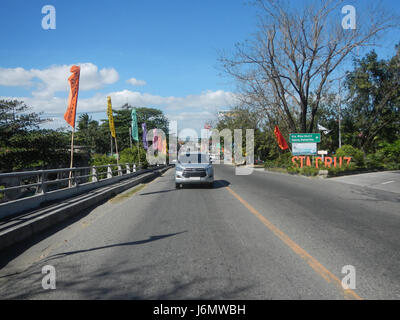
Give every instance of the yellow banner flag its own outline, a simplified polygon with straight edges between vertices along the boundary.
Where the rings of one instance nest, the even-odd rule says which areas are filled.
[[[111,134],[114,139],[116,136],[114,122],[113,118],[112,109],[111,97],[109,95],[107,98],[108,102],[108,106],[107,113],[109,121],[109,125]]]

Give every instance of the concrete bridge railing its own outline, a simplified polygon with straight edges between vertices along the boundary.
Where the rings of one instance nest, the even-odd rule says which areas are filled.
[[[97,166],[30,171],[9,173],[4,173],[0,174],[0,209],[0,219],[5,217],[14,216],[21,213],[41,207],[44,203],[57,201],[81,194],[97,188],[115,183],[143,173],[151,171],[155,168],[160,168],[160,166],[152,166],[147,169],[137,168],[135,163],[125,163],[120,165],[113,164]]]

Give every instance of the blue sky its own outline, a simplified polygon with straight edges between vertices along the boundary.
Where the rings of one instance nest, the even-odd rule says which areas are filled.
[[[0,32],[2,40],[0,47],[0,71],[7,80],[2,82],[0,73],[0,97],[13,97],[22,98],[37,111],[55,117],[54,127],[64,125],[62,117],[65,110],[68,93],[66,67],[73,64],[83,64],[78,112],[90,112],[95,119],[106,118],[106,96],[110,94],[113,99],[113,105],[116,109],[126,102],[139,106],[153,106],[161,109],[172,119],[182,122],[179,126],[200,127],[219,110],[224,110],[233,104],[234,84],[219,75],[217,59],[219,50],[231,50],[235,42],[246,40],[256,29],[256,9],[245,0],[119,0],[113,1],[95,0],[3,0],[0,4],[2,15],[0,22]],[[42,6],[49,4],[56,8],[56,30],[42,30]],[[393,54],[393,45],[400,40],[389,38],[379,50],[385,55]],[[398,0],[385,0],[385,6],[400,11]],[[29,81],[23,81],[24,76],[31,77]],[[299,1],[293,1],[293,5],[299,5]]]

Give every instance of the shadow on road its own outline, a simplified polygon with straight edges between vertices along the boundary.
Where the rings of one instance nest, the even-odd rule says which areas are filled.
[[[212,188],[210,188],[206,185],[200,184],[192,184],[184,185],[184,188],[187,189],[196,189],[200,188],[215,189],[224,188],[230,185],[230,182],[229,182],[225,180],[215,180]]]
[[[57,290],[43,290],[41,285],[42,277],[41,268],[43,262],[31,267],[23,273],[14,275],[9,281],[0,284],[0,299],[40,299],[53,300],[66,299],[77,300],[124,300],[128,299],[143,300],[212,300],[221,299],[225,300],[236,299],[272,299],[267,293],[260,293],[257,289],[259,285],[255,280],[250,281],[245,278],[240,277],[224,276],[211,272],[207,275],[192,273],[182,275],[182,270],[178,267],[175,272],[165,273],[165,266],[172,262],[164,259],[155,264],[146,264],[140,261],[134,261],[129,257],[109,262],[105,265],[99,265],[91,272],[76,272],[71,275],[72,270],[80,270],[80,264],[67,261],[57,267],[57,274],[70,275],[66,279],[57,280]],[[163,273],[163,277],[155,281],[155,277]]]
[[[145,195],[149,195],[161,193],[165,193],[173,191],[176,191],[176,189],[167,189],[169,190],[165,190],[150,192],[138,194],[142,196]]]
[[[105,199],[84,210],[80,213],[61,222],[37,234],[35,234],[27,239],[17,243],[1,251],[0,258],[0,270],[5,266],[11,261],[23,253],[31,247],[58,232],[64,229],[78,221],[84,218],[88,215],[97,207],[106,203],[109,199]]]
[[[137,241],[122,243],[98,247],[87,249],[79,250],[75,251],[65,252],[49,256],[47,260],[58,259],[56,258],[72,255],[81,253],[94,251],[99,250],[116,247],[127,246],[138,245],[147,243],[159,240],[170,237],[187,232],[188,231],[184,231],[176,233],[175,233],[156,236],[151,236],[149,239]]]

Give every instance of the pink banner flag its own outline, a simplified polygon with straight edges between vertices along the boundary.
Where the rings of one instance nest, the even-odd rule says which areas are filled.
[[[153,129],[153,148],[154,152],[156,150],[158,150],[158,140],[157,129]]]

